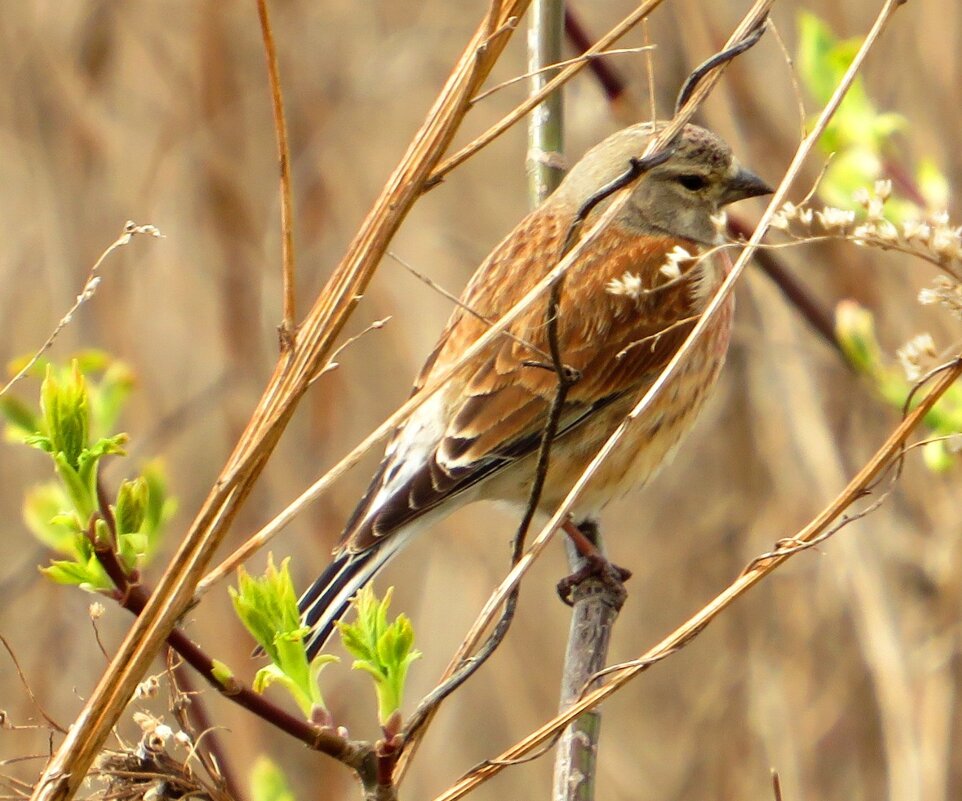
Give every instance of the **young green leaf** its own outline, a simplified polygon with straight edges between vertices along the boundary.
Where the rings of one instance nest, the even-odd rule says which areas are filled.
[[[313,719],[317,714],[317,710],[326,710],[317,682],[317,676],[323,666],[337,660],[334,656],[320,655],[309,664],[303,640],[310,630],[302,625],[297,607],[297,599],[289,573],[289,559],[284,560],[279,569],[274,565],[273,558],[269,556],[267,570],[262,577],[253,577],[243,567],[238,570],[238,587],[229,589],[236,614],[273,663],[257,672],[253,688],[260,693],[272,683],[280,683],[287,689],[307,717]]]
[[[413,648],[414,634],[410,619],[402,613],[389,625],[387,621],[387,613],[393,594],[393,588],[389,589],[383,599],[378,599],[371,586],[361,589],[352,601],[357,616],[354,623],[337,623],[344,647],[356,658],[352,667],[368,673],[373,679],[378,705],[379,720],[383,727],[400,710],[409,667],[422,654]]]
[[[88,440],[89,414],[85,380],[75,360],[71,371],[63,381],[56,376],[53,367],[49,364],[41,389],[41,413],[46,434],[49,439],[52,452],[62,454],[67,464],[77,470],[81,454],[86,449]]]

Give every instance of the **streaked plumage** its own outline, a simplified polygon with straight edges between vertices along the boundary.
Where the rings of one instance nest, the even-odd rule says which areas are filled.
[[[671,280],[660,271],[676,245],[694,253],[712,245],[717,236],[711,217],[724,204],[770,191],[757,177],[739,167],[725,143],[706,130],[688,125],[671,158],[639,179],[626,206],[564,278],[557,333],[564,362],[582,373],[568,394],[540,507],[548,512],[562,500],[592,457],[674,354],[730,266],[727,257],[719,252],[688,269],[683,280]],[[368,490],[344,530],[331,565],[300,600],[306,622],[315,627],[309,646],[312,653],[321,647],[352,596],[421,526],[465,503],[484,498],[527,504],[541,432],[557,385],[554,372],[524,364],[548,350],[544,304],[536,304],[509,328],[515,338],[501,337],[396,430]],[[574,167],[553,196],[523,220],[484,261],[461,296],[463,303],[486,320],[496,320],[557,264],[572,219],[589,196],[623,172],[632,156],[642,156],[653,127],[644,123],[622,130],[595,147]],[[694,421],[725,360],[733,309],[730,300],[680,373],[589,485],[578,506],[578,519],[594,517],[605,503],[631,486],[650,478]],[[454,312],[415,383],[415,389],[452,363],[486,330],[487,322],[460,308]],[[627,274],[639,276],[642,286],[661,290],[638,297],[613,293],[608,286]],[[580,230],[587,231],[607,204],[597,207]]]

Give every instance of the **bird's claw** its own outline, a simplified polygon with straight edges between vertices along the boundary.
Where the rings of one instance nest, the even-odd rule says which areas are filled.
[[[593,591],[609,592],[614,606],[620,609],[627,596],[624,584],[632,575],[631,571],[616,565],[599,553],[583,556],[584,564],[573,573],[561,579],[556,586],[559,596],[564,603],[571,606],[581,597]],[[596,586],[589,589],[592,579]]]

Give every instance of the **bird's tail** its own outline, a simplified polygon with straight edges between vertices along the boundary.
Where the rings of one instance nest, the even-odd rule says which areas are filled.
[[[320,576],[299,599],[298,606],[304,623],[313,629],[305,641],[308,658],[312,659],[324,646],[334,631],[335,625],[346,613],[351,599],[398,550],[399,543],[395,543],[393,537],[387,541],[358,552],[345,551],[337,555]]]

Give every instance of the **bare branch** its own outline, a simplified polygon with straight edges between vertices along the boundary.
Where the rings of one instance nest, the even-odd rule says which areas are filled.
[[[157,237],[163,236],[154,225],[139,225],[129,220],[125,225],[122,234],[109,246],[101,254],[89,271],[83,287],[74,303],[58,323],[47,339],[26,363],[0,390],[0,398],[25,375],[26,375],[42,356],[53,344],[61,332],[72,320],[74,315],[80,307],[94,296],[100,284],[99,270],[106,259],[112,252],[129,243],[134,235],[142,234]]]

